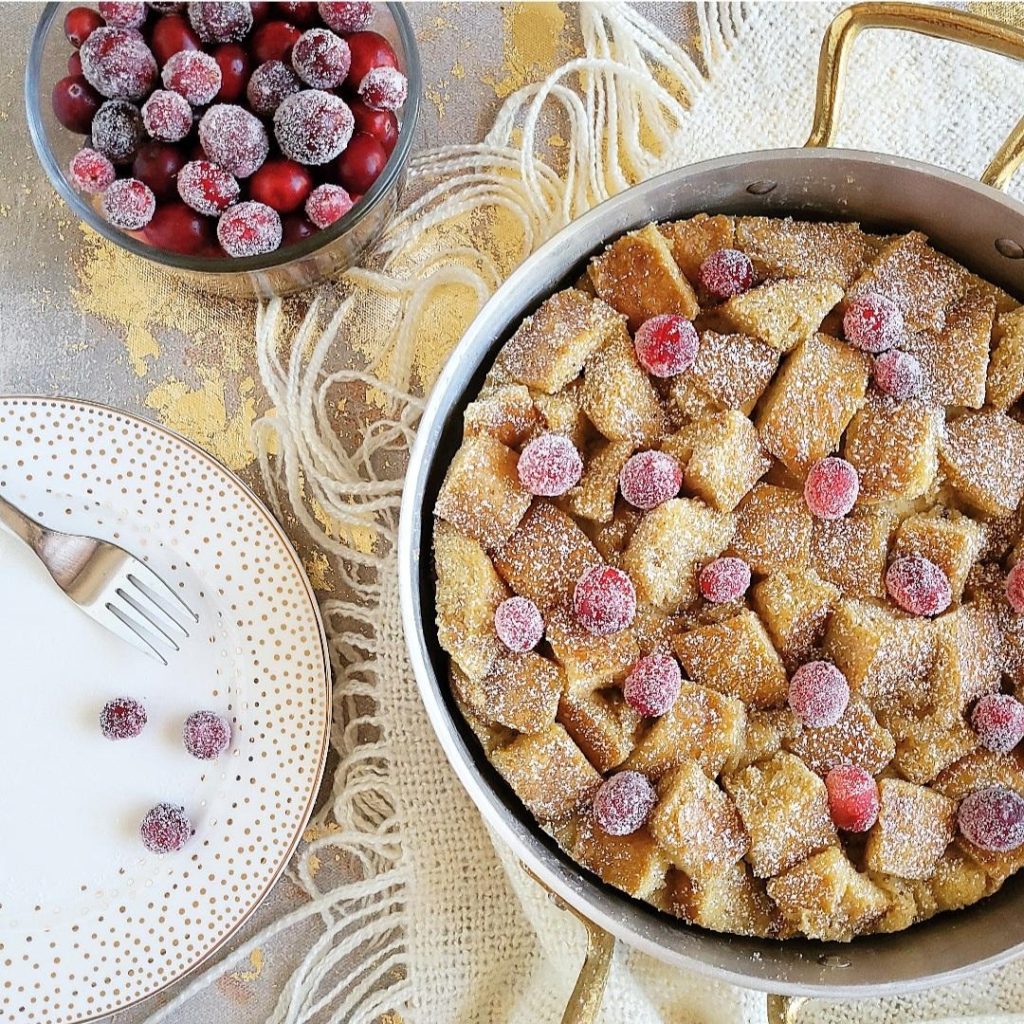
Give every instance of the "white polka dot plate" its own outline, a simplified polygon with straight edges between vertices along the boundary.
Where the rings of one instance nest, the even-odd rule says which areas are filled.
[[[108,632],[64,598],[28,549],[0,534],[0,1020],[4,1024],[81,1024],[130,1005],[175,981],[219,948],[255,909],[286,865],[310,814],[325,760],[330,718],[330,681],[326,645],[314,596],[296,555],[275,520],[241,482],[199,449],[160,427],[102,407],[67,400],[0,398],[0,494],[46,525],[115,541],[144,560],[196,608],[200,624],[166,668]],[[138,833],[145,811],[163,801],[184,806],[196,832],[180,852],[158,855],[145,850]],[[213,762],[194,759],[181,744],[182,723],[192,710],[216,710],[233,724],[229,751]],[[107,740],[100,731],[99,712],[107,699],[135,697],[146,707],[148,725],[133,739]]]

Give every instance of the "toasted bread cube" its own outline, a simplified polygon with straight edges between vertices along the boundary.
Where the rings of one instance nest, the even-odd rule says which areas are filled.
[[[953,838],[956,804],[935,790],[898,779],[886,778],[879,781],[880,806],[878,819],[869,831],[865,848],[865,865],[872,871],[883,872],[910,879],[925,879],[932,876],[937,862]]]
[[[642,721],[641,716],[626,704],[619,690],[604,690],[588,693],[565,693],[558,707],[558,719],[592,764],[603,774],[620,765],[634,749]]]
[[[702,333],[696,358],[689,370],[672,379],[671,394],[679,410],[686,416],[693,418],[716,411],[736,408],[748,416],[770,381],[779,363],[779,352],[760,340],[743,334],[720,334],[709,330]]]
[[[868,381],[868,362],[865,354],[823,333],[806,338],[788,357],[762,400],[757,422],[762,441],[769,452],[781,460],[790,471],[802,478],[813,463],[837,450],[843,432],[864,400]]]
[[[890,539],[897,518],[891,510],[878,508],[855,508],[848,516],[834,520],[814,519],[811,546],[812,563],[822,578],[838,587],[847,597],[864,598],[886,598],[885,577]]]
[[[633,444],[623,441],[608,441],[599,443],[586,462],[584,472],[579,484],[568,493],[569,506],[574,514],[582,518],[601,523],[607,523],[614,517],[619,475],[623,466],[633,452]]]
[[[838,723],[831,726],[819,728],[804,728],[794,739],[783,742],[785,749],[799,757],[810,769],[823,777],[840,764],[857,764],[873,775],[877,775],[893,760],[895,745],[892,735],[879,724],[866,702],[854,695]]]
[[[673,258],[669,244],[654,223],[617,239],[599,256],[593,259],[588,268],[588,274],[598,296],[627,318],[630,331],[634,333],[644,321],[657,314],[674,313],[692,320],[699,311],[695,293]]]
[[[649,377],[638,362],[632,340],[621,327],[604,348],[589,359],[586,366],[581,398],[583,410],[601,434],[610,440],[652,445],[669,430],[667,417]]]
[[[722,781],[726,791],[733,799],[752,844],[747,857],[755,876],[765,878],[777,875],[813,854],[837,843],[836,832],[829,813],[827,792],[823,781],[794,756],[780,751],[767,761],[723,776]]]
[[[791,669],[808,659],[813,649],[818,646],[823,638],[828,617],[841,595],[837,587],[821,579],[812,569],[799,570],[783,570],[773,574],[755,585],[751,592],[752,604],[765,626],[774,646],[781,656],[785,665]]]
[[[744,559],[755,573],[766,574],[787,570],[800,570],[807,566],[810,556],[813,519],[800,492],[792,489],[762,482],[756,484],[738,507],[736,529],[732,541],[730,552]]]
[[[701,684],[738,698],[756,707],[769,707],[785,703],[788,690],[788,682],[784,666],[760,620],[754,612],[744,611],[723,622],[699,627],[678,635],[674,641],[674,648],[688,676]]]
[[[594,635],[581,626],[569,606],[561,606],[552,610],[546,619],[546,638],[565,672],[569,691],[573,695],[592,691],[608,685],[627,671],[639,657],[639,648],[631,629],[625,629],[601,636]]]
[[[995,608],[981,603],[973,602],[961,606],[936,618],[933,623],[934,651],[932,697],[935,709],[949,717],[958,715],[983,694],[999,691],[1002,675],[1002,639],[998,612]]]
[[[700,877],[716,867],[727,866],[741,859],[749,847],[749,841],[734,805],[713,780],[709,779],[695,760],[685,760],[663,777],[658,786],[659,799],[648,821],[648,827],[673,864],[690,875]]]
[[[668,614],[648,605],[641,604],[638,608],[631,629],[643,654],[658,652],[667,654],[671,652],[671,641],[673,636],[688,625],[688,616]]]
[[[460,692],[460,687],[467,679],[453,663],[449,668],[449,679],[456,706],[481,745],[485,754],[489,759],[495,750],[508,744],[517,737],[515,731],[503,726],[479,718],[464,701]]]
[[[497,637],[494,627],[494,613],[498,606],[509,594],[487,555],[477,542],[464,536],[442,519],[435,523],[434,540],[434,561],[436,576],[436,616],[439,644],[470,677],[477,678],[484,676],[503,647]]]
[[[979,556],[985,537],[984,528],[969,517],[953,512],[947,517],[931,514],[917,514],[904,519],[895,534],[894,555],[919,555],[930,560],[944,571],[951,585],[954,602],[961,599],[968,572]]]
[[[580,818],[578,829],[570,850],[573,857],[607,883],[628,893],[636,898],[649,900],[664,883],[669,864],[666,854],[655,841],[649,830],[645,827],[627,836],[612,836],[597,826],[588,814]]]
[[[591,530],[591,536],[596,549],[608,563],[620,567],[629,543],[643,516],[642,512],[623,502],[618,502],[608,523],[596,524]]]
[[[917,231],[890,240],[869,264],[867,269],[849,289],[847,299],[870,293],[882,293],[900,308],[907,326],[913,331],[941,326],[946,308],[965,291],[969,283],[969,276],[963,268],[929,246],[926,237]]]
[[[486,434],[465,439],[450,464],[435,505],[435,515],[453,525],[461,532],[487,548],[493,548],[505,542],[517,527],[530,505],[531,497],[520,485],[517,470],[518,454]]]
[[[1005,410],[1018,401],[1024,394],[1024,306],[1019,306],[1011,312],[1004,313],[998,318],[994,332],[996,343],[989,362],[986,396],[988,404],[999,410]]]
[[[561,725],[553,724],[540,733],[519,736],[508,745],[495,750],[491,756],[493,765],[536,819],[543,824],[567,819],[590,801],[601,784],[602,778]]]
[[[928,884],[924,882],[917,882],[882,873],[868,872],[868,877],[885,895],[887,902],[887,910],[868,927],[871,932],[885,934],[901,931],[931,915],[928,909],[919,906],[917,892]],[[930,898],[930,894],[925,890],[924,895]]]
[[[788,352],[817,331],[826,316],[843,298],[843,288],[831,281],[804,277],[800,279],[771,281],[732,297],[725,302],[720,311],[727,321],[740,332],[757,337],[780,352]]]
[[[539,427],[540,415],[526,386],[509,384],[497,387],[478,398],[467,407],[464,414],[464,432],[466,437],[486,434],[503,444],[512,447],[520,446]]]
[[[554,662],[534,652],[514,653],[507,651],[497,657],[486,675],[477,679],[467,676],[456,667],[453,671],[452,684],[460,698],[478,718],[490,724],[498,724],[522,733],[534,733],[542,731],[554,723],[560,696],[565,685],[565,676]]]
[[[753,424],[745,415],[737,410],[729,410],[696,421],[683,428],[680,433],[689,432],[691,452],[684,470],[684,485],[719,511],[730,512],[770,466],[770,461],[763,449]]]
[[[1014,512],[1024,497],[1024,426],[1003,413],[990,410],[967,412],[948,424],[939,453],[942,468],[957,494],[971,506],[993,515],[1004,515]]]
[[[695,499],[679,498],[668,500],[644,516],[632,536],[623,558],[623,566],[632,578],[640,600],[649,603],[662,610],[672,612],[695,601],[698,595],[695,574],[696,566],[721,553],[732,536],[735,523],[732,515],[715,511]]]
[[[910,781],[920,785],[929,783],[948,767],[975,749],[978,744],[977,736],[960,715],[950,716],[943,713],[934,713],[913,721],[907,730],[907,735],[897,743],[894,764],[900,774]]]
[[[577,582],[585,572],[602,564],[600,556],[591,542],[571,517],[547,501],[537,500],[508,539],[494,553],[494,564],[501,576],[517,595],[528,597],[543,611],[570,602]]]
[[[994,890],[987,873],[977,865],[951,847],[937,862],[934,873],[927,883],[936,907],[936,912],[963,908],[976,902]]]
[[[949,308],[942,328],[907,335],[904,347],[918,358],[922,369],[921,398],[931,404],[980,408],[985,402],[989,360],[989,348],[996,306],[994,299],[973,288]]]
[[[833,282],[845,289],[861,272],[874,250],[857,225],[852,223],[823,223],[795,221],[791,218],[763,217],[738,217],[735,229],[737,247],[746,252],[761,275],[773,278],[796,278],[815,277]]]
[[[745,709],[740,701],[684,680],[679,698],[668,712],[653,722],[623,766],[641,772],[656,780],[686,760],[695,760],[710,778],[716,776],[742,746],[746,719]]]
[[[778,913],[765,891],[763,882],[753,877],[745,860],[703,874],[700,878],[692,878],[679,871],[670,876],[669,909],[689,923],[717,931],[751,936],[770,937],[778,932]]]
[[[535,433],[547,432],[565,434],[579,450],[583,450],[591,437],[596,433],[583,409],[583,393],[581,377],[567,385],[556,394],[550,395],[537,391],[531,393],[537,411],[540,427]]]
[[[831,848],[808,858],[767,883],[768,894],[776,903],[787,923],[809,937],[826,941],[849,941],[883,915],[888,907],[888,897],[868,876],[857,871],[840,849]]]
[[[741,746],[736,755],[725,764],[723,771],[734,772],[756,762],[769,758],[783,749],[784,741],[798,737],[802,727],[789,707],[772,709],[751,709],[746,716],[746,725]]]
[[[709,216],[702,212],[688,219],[659,225],[659,230],[669,243],[673,257],[684,275],[694,285],[698,285],[700,266],[707,257],[717,250],[734,247],[734,218],[723,215]]]
[[[545,301],[535,313],[524,321],[505,346],[498,358],[498,365],[513,381],[548,394],[555,394],[580,375],[586,361],[621,329],[622,319],[609,305],[571,288],[555,294]]]

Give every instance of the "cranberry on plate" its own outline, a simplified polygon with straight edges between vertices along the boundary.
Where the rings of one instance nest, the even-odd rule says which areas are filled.
[[[195,255],[205,252],[213,240],[212,221],[181,202],[161,202],[158,206],[151,220],[143,231],[143,237],[150,244],[170,252],[188,255]]]
[[[154,24],[150,39],[151,49],[158,62],[163,65],[176,53],[188,50],[197,50],[201,48],[202,42],[185,17],[178,14],[166,14]]]
[[[311,223],[310,227],[325,229],[339,219],[353,207],[353,199],[345,189],[340,186],[325,184],[314,189],[306,201],[305,210],[308,219]],[[285,225],[285,243],[290,243],[293,234],[300,238],[309,237],[305,233],[300,221],[299,225],[294,226],[290,229],[288,224]]]
[[[271,60],[287,60],[290,56],[293,47],[302,34],[300,30],[290,23],[283,21],[269,21],[262,25],[254,32],[250,42],[250,52],[254,61],[261,63]]]
[[[364,194],[377,179],[387,163],[388,155],[383,145],[372,136],[361,133],[351,135],[351,139],[338,158],[335,167],[337,181],[351,193],[355,192]]]
[[[70,75],[61,79],[55,84],[51,93],[52,108],[57,119],[65,128],[78,134],[88,134],[91,128],[92,120],[102,103],[102,99],[82,75]]]
[[[64,33],[69,42],[77,49],[82,45],[92,32],[106,24],[102,15],[97,11],[87,7],[79,6],[67,11],[64,22]]]
[[[389,110],[377,110],[368,106],[361,99],[352,99],[349,103],[354,119],[354,132],[370,135],[379,141],[389,157],[398,141],[399,129],[398,121],[394,112]]]
[[[266,161],[249,181],[249,194],[252,199],[264,203],[281,213],[290,213],[302,207],[312,190],[314,183],[312,175],[306,167],[286,158],[274,158]]]
[[[132,164],[132,175],[149,186],[158,200],[168,199],[177,196],[177,178],[178,174],[187,161],[179,146],[155,141],[142,144]]]
[[[221,85],[219,91],[213,100],[221,103],[234,103],[244,95],[251,70],[251,64],[248,53],[242,45],[235,43],[225,43],[216,47],[212,54],[221,71]]]
[[[371,31],[358,31],[349,36],[347,40],[351,56],[351,63],[346,83],[356,90],[368,72],[375,68],[385,66],[398,68],[398,59],[388,40],[378,33]]]

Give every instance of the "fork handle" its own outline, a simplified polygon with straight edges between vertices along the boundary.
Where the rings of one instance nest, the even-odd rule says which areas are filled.
[[[38,545],[44,532],[41,526],[0,495],[0,528],[21,540],[38,553]]]

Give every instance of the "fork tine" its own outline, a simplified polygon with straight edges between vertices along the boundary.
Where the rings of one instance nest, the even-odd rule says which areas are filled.
[[[142,585],[152,592],[146,595],[163,610],[164,606],[164,596],[170,598],[172,608],[180,608],[190,621],[199,623],[199,616],[171,586],[139,559],[133,557],[131,562],[126,566],[129,577],[136,586]],[[170,612],[164,611],[170,618],[174,617]]]
[[[168,602],[159,595],[155,594],[150,587],[136,577],[135,572],[128,572],[126,579],[135,601],[143,605],[136,609],[155,624],[162,623],[179,635],[187,638],[190,634],[188,628],[180,621],[181,613],[175,614],[177,608],[168,608]]]
[[[157,659],[166,667],[169,663],[145,628],[137,624],[124,612],[110,601],[105,606],[114,621],[107,620],[103,623],[109,630],[148,655]]]
[[[147,630],[154,631],[153,637],[158,643],[161,637],[175,652],[179,651],[180,647],[177,641],[168,631],[157,617],[131,594],[122,588],[117,588],[116,593],[142,620],[141,624],[136,621],[136,625],[143,625]]]

